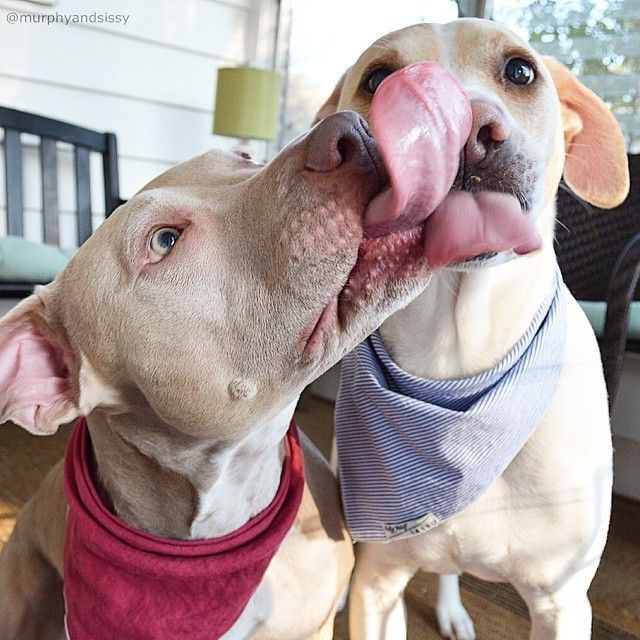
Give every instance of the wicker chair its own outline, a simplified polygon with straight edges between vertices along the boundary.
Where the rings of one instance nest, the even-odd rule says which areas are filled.
[[[556,250],[561,270],[567,286],[579,301],[606,301],[606,313],[604,328],[600,331],[595,327],[599,340],[609,398],[609,406],[613,406],[620,379],[625,350],[640,353],[640,336],[635,334],[628,335],[628,324],[634,300],[640,300],[640,291],[637,286],[640,275],[640,155],[628,155],[631,180],[631,189],[628,197],[622,205],[610,211],[601,210],[584,203],[565,187],[560,190],[558,196],[558,226],[556,232]]]

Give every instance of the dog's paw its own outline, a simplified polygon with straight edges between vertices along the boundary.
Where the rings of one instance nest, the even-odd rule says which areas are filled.
[[[446,602],[438,605],[436,612],[441,635],[450,640],[476,640],[476,636],[473,622],[466,610],[461,604],[450,604]]]

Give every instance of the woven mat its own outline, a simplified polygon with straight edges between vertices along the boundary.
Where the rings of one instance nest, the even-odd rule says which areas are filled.
[[[474,621],[478,640],[528,640],[530,625],[525,604],[516,592],[510,585],[484,582],[464,574],[461,579],[462,596],[466,607]],[[410,584],[407,590],[406,597],[408,612],[408,640],[440,640],[434,607],[437,593],[437,579],[433,575],[419,574]],[[640,640],[640,626],[638,620],[634,619],[625,620],[617,610],[618,620],[614,623],[610,620],[604,620],[596,613],[594,617],[592,640]],[[348,626],[346,613],[342,612],[336,619],[334,640],[348,640]]]

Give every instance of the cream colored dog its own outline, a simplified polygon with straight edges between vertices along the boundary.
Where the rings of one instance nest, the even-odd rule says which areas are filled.
[[[474,124],[464,152],[459,188],[477,191],[484,189],[515,193],[542,236],[542,250],[507,262],[503,256],[472,260],[437,273],[423,295],[383,324],[379,334],[398,366],[414,375],[432,379],[466,378],[498,364],[522,336],[552,286],[557,268],[553,245],[556,194],[561,177],[580,197],[600,207],[614,207],[626,197],[629,179],[623,139],[617,123],[604,104],[557,61],[542,58],[513,33],[489,21],[466,19],[443,25],[417,25],[389,34],[372,45],[346,73],[317,117],[321,118],[337,109],[354,109],[368,118],[373,93],[386,75],[410,63],[435,59],[463,84],[472,102]],[[606,539],[610,507],[612,452],[606,394],[597,342],[580,306],[570,297],[562,373],[554,398],[537,430],[502,475],[472,506],[427,532],[387,544],[359,543],[350,597],[351,640],[398,640],[407,634],[402,592],[417,569],[443,574],[437,611],[443,635],[460,640],[475,638],[473,625],[461,603],[456,574],[466,571],[484,579],[511,582],[527,603],[532,621],[531,639],[584,640],[590,637],[591,611],[586,592],[597,568]]]
[[[170,539],[216,538],[238,529],[272,502],[280,481],[286,434],[299,393],[312,380],[422,290],[429,277],[419,251],[383,237],[369,243],[362,254],[362,214],[384,179],[374,145],[359,116],[354,113],[333,116],[291,145],[266,167],[230,153],[212,152],[173,168],[149,184],[102,224],[52,284],[41,288],[0,321],[0,419],[16,422],[35,434],[48,434],[79,416],[87,416],[95,465],[93,475],[103,501],[128,525]],[[331,638],[335,611],[352,569],[352,545],[343,528],[335,477],[307,439],[303,440],[307,480],[300,511],[251,600],[224,638],[278,639]],[[32,500],[22,510],[12,536],[0,555],[0,639],[5,640],[47,640],[63,636],[62,562],[67,508],[60,463],[51,471]],[[377,269],[375,281],[367,276],[380,251],[397,257],[395,268]]]

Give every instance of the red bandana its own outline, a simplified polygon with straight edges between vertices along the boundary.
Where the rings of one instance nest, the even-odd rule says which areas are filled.
[[[285,459],[279,488],[273,501],[267,508],[237,531],[216,539],[184,541],[167,539],[134,529],[109,512],[101,502],[91,479],[88,463],[90,436],[85,419],[80,419],[76,425],[66,453],[64,483],[69,506],[64,555],[64,585],[67,632],[71,640],[112,640],[119,638],[130,640],[216,640],[232,627],[260,583],[269,564],[292,525],[300,506],[304,485],[303,457],[296,426],[292,423],[287,434],[288,454]]]

